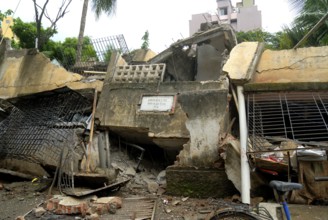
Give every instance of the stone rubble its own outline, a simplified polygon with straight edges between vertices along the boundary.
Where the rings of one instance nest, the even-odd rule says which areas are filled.
[[[42,207],[38,207],[34,209],[33,208],[33,212],[35,216],[39,218],[40,217],[45,213],[46,213],[46,210]]]
[[[95,196],[89,197],[90,198],[78,199],[67,196],[56,195],[47,201],[46,205],[46,210],[42,207],[37,208],[40,210],[37,212],[35,210],[35,217],[39,217],[47,210],[53,213],[60,215],[69,215],[76,214],[84,216],[87,216],[87,219],[96,219],[100,216],[108,213],[115,214],[117,209],[120,209],[122,206],[122,199],[119,197],[107,197],[95,198]],[[42,209],[44,211],[42,214]]]

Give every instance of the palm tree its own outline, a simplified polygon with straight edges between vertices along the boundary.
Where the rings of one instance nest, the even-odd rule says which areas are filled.
[[[296,10],[297,13],[300,13],[303,8],[304,4],[306,0],[289,0],[289,3],[294,10]]]
[[[290,37],[295,40],[299,41],[303,38],[304,34],[309,32],[312,28],[312,34],[308,37],[306,43],[305,41],[303,45],[307,46],[311,46],[328,45],[328,24],[323,19],[327,20],[328,16],[328,0],[289,0],[292,7],[297,10],[298,14],[293,23],[291,28],[286,28],[285,30]],[[320,26],[318,24],[319,22]]]
[[[92,8],[92,9],[95,13],[96,19],[99,19],[100,15],[104,13],[108,15],[112,15],[115,11],[116,10],[117,0],[91,0]],[[76,60],[78,63],[81,59],[82,48],[83,42],[84,33],[86,22],[87,13],[89,2],[89,0],[84,0],[82,12],[80,25],[80,29],[78,39],[77,53]]]

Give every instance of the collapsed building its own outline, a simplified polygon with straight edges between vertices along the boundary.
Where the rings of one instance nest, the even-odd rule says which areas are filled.
[[[286,181],[300,182],[305,187],[301,190],[294,192],[290,200],[294,202],[309,204],[319,200],[324,201],[327,197],[327,183],[318,181],[327,177],[327,120],[327,53],[328,47],[314,47],[277,51],[266,50],[262,53],[256,52],[252,43],[243,43],[235,47],[224,70],[228,72],[232,83],[236,85],[242,85],[244,89],[247,118],[248,141],[247,150],[248,158],[252,167],[263,173],[270,174],[272,178],[282,178]],[[253,51],[248,61],[251,72],[244,71],[235,63],[242,60]],[[259,63],[254,67],[250,59],[254,60],[260,55]]]
[[[57,167],[62,167],[65,182],[62,186],[69,189],[66,193],[74,194],[74,179],[81,170],[80,178],[100,178],[99,183],[112,181],[107,173],[99,175],[94,173],[97,167],[111,169],[110,147],[116,139],[139,150],[141,159],[144,152],[155,148],[162,149],[168,160],[166,172],[168,194],[198,197],[224,197],[237,192],[250,191],[254,194],[258,188],[267,184],[267,174],[276,175],[285,180],[297,180],[304,183],[317,176],[327,176],[326,138],[327,130],[326,91],[327,47],[277,51],[263,50],[263,45],[256,42],[237,44],[234,33],[230,26],[209,27],[204,25],[202,31],[189,38],[178,41],[162,52],[148,59],[149,53],[144,51],[142,59],[133,59],[114,51],[101,77],[91,79],[67,71],[63,68],[54,65],[44,56],[34,50],[13,51],[2,50],[0,58],[1,66],[0,93],[1,103],[0,158],[21,159],[40,164],[45,169],[55,175]],[[294,197],[309,202],[319,197],[327,198],[327,184],[310,181],[306,188]],[[306,155],[306,150],[320,150],[319,156],[301,161],[299,151]],[[245,162],[257,171],[244,172]],[[251,183],[245,184],[243,174],[251,176]],[[317,170],[310,170],[314,162]],[[309,193],[311,187],[317,191]],[[81,65],[73,68],[81,70]],[[245,113],[245,117],[240,117],[240,113]],[[93,69],[85,72],[93,73]],[[244,123],[246,127],[239,127]]]
[[[211,169],[219,158],[217,151],[221,133],[227,133],[229,121],[229,83],[226,75],[222,74],[222,67],[230,51],[237,43],[232,29],[228,26],[222,26],[207,30],[195,36],[179,41],[166,50],[149,60],[146,64],[138,66],[121,65],[110,67],[110,71],[106,76],[101,96],[97,107],[96,116],[100,120],[100,125],[119,135],[128,142],[137,144],[158,146],[164,149],[173,160],[174,164],[166,169],[168,185],[167,189],[175,194],[183,193],[188,189],[194,195],[214,195],[223,196],[233,188],[228,182],[223,169],[219,172]],[[229,190],[216,190],[221,185]],[[202,177],[211,174],[212,178]],[[207,185],[200,189],[201,184]],[[115,58],[117,61],[120,57]]]

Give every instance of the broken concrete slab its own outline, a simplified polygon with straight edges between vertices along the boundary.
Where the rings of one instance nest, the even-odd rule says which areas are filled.
[[[113,197],[105,197],[97,198],[94,202],[94,203],[101,204],[116,204],[117,208],[121,208],[122,206],[122,198],[115,196],[111,196]]]
[[[0,168],[8,170],[15,172],[22,173],[26,175],[27,175],[27,177],[43,176],[47,176],[47,172],[38,164],[32,163],[27,161],[16,159],[10,159],[6,158],[8,159],[2,159],[0,162]]]
[[[221,63],[219,62],[222,62],[221,57],[221,53],[216,48],[209,44],[205,44],[197,47],[197,73],[195,77],[196,82],[197,81],[215,80],[219,79],[221,71]]]
[[[131,52],[132,60],[131,64],[140,64],[145,63],[149,60],[156,56],[157,54],[153,51],[149,49],[138,49]]]
[[[176,81],[191,81],[198,80],[196,81],[209,80],[218,80],[220,76],[222,64],[225,62],[226,56],[224,56],[226,50],[228,52],[237,44],[233,29],[228,25],[216,25],[211,28],[196,34],[188,38],[180,40],[173,44],[167,49],[162,52],[149,61],[149,63],[164,63],[168,66],[166,72],[164,79],[165,82]]]
[[[239,140],[238,140],[230,135],[229,135],[226,142],[222,147],[223,148],[225,152],[224,151],[225,156],[223,156],[225,162],[224,164],[226,173],[228,178],[234,185],[236,189],[240,192],[241,192],[241,173],[240,152],[240,144]],[[258,173],[254,172],[250,172],[251,178],[251,194],[257,196],[264,192],[261,192],[260,187],[262,187],[266,185],[267,184],[264,180]]]
[[[262,53],[264,48],[263,43],[257,42],[244,42],[235,46],[230,53],[230,56],[226,63],[223,67],[223,71],[227,73],[233,84],[243,84],[249,81],[252,77],[256,69]]]
[[[67,86],[75,90],[91,88],[96,88],[100,92],[102,88],[102,81],[97,80],[89,81],[83,81],[84,79],[81,75],[68,72],[62,67],[52,64],[49,58],[33,49],[29,50],[25,49],[26,50],[12,50],[6,51],[5,56],[0,66],[0,99],[6,99],[51,90]]]
[[[46,213],[46,210],[42,207],[38,207],[34,209],[33,208],[33,212],[36,217],[39,218],[45,213]]]

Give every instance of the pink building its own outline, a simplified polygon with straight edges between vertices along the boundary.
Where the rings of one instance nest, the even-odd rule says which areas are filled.
[[[237,31],[248,31],[262,28],[262,20],[261,13],[255,4],[255,0],[243,0],[237,3],[236,7],[232,6],[231,0],[217,0],[217,14],[213,15],[206,13],[192,15],[192,18],[189,22],[189,32],[190,36],[199,30],[202,23],[206,23],[217,22],[220,24],[229,24]]]

